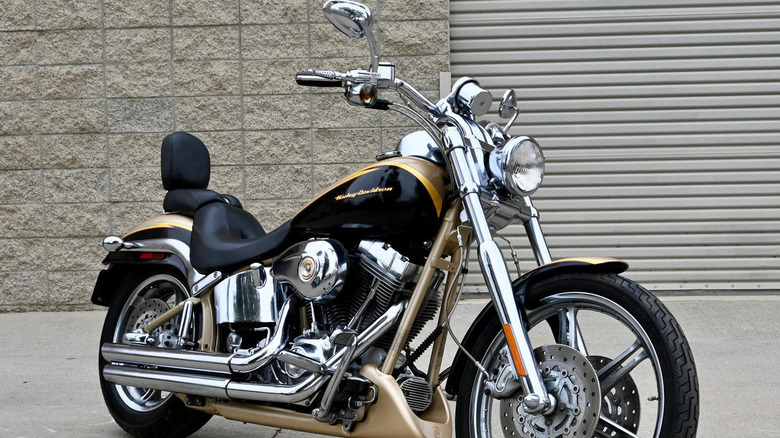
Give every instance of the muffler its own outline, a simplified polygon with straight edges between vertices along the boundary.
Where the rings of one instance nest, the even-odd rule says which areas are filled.
[[[101,350],[105,359],[109,362],[103,369],[103,376],[107,381],[121,385],[221,399],[233,399],[277,403],[296,403],[308,399],[331,377],[327,374],[313,374],[300,383],[290,386],[257,383],[235,380],[214,374],[231,375],[231,368],[235,355],[164,349],[116,344],[104,344]],[[349,349],[341,348],[319,368],[331,372],[352,361],[363,353],[397,323],[407,304],[407,300],[392,306],[380,317],[357,336],[356,348],[349,357],[344,357]],[[277,356],[278,351],[264,362],[264,365]],[[282,312],[284,318],[289,310],[286,306]],[[241,363],[247,363],[245,358]]]
[[[292,300],[288,299],[282,306],[278,327],[265,347],[250,355],[244,356],[233,354],[215,353],[181,350],[171,350],[127,344],[104,343],[101,348],[101,353],[108,362],[149,366],[159,368],[165,368],[202,373],[230,375],[234,373],[249,373],[261,368],[266,365],[279,354],[287,343],[290,337],[288,319],[291,312]]]

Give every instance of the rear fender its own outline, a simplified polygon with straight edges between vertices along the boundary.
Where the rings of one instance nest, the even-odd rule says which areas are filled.
[[[521,312],[525,314],[524,301],[524,295],[528,286],[545,278],[567,272],[598,272],[618,274],[628,270],[628,263],[616,259],[599,257],[590,257],[586,258],[576,258],[562,259],[538,267],[528,272],[513,282],[513,288],[518,306]],[[497,321],[498,315],[492,300],[480,313],[470,327],[462,342],[463,348],[471,354],[475,350],[476,342],[478,335],[486,330]],[[449,372],[445,388],[446,393],[453,395],[457,393],[457,389],[461,383],[460,378],[469,359],[459,348]]]
[[[122,238],[114,237],[105,240],[113,239],[113,248],[102,262],[109,267],[100,272],[91,299],[92,303],[103,306],[109,306],[118,287],[131,272],[142,269],[160,268],[175,269],[186,279],[189,287],[204,276],[194,269],[190,262],[190,238],[192,227],[192,219],[182,215],[163,215],[146,221]]]

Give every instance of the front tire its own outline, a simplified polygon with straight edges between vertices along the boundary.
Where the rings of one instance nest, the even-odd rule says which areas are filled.
[[[185,438],[204,426],[211,416],[199,411],[188,409],[181,400],[172,393],[113,384],[104,379],[102,371],[107,362],[99,353],[99,375],[101,388],[107,408],[119,426],[132,436],[139,438]],[[100,344],[107,343],[121,343],[124,334],[141,327],[173,306],[189,297],[184,279],[174,270],[157,269],[133,272],[124,279],[118,290],[108,311],[102,331]],[[155,333],[163,348],[167,332],[174,330],[173,324],[165,324]]]
[[[675,319],[658,299],[636,283],[614,274],[569,273],[552,276],[529,285],[525,295],[532,344],[565,344],[577,351],[580,358],[586,357],[597,373],[601,399],[594,437],[614,437],[695,438],[698,418],[698,385],[694,361],[687,341]],[[468,362],[457,395],[456,433],[458,437],[568,437],[571,429],[548,427],[531,427],[534,420],[551,424],[570,420],[562,412],[534,419],[521,409],[522,391],[505,400],[498,400],[485,395],[485,378],[473,363]],[[474,356],[493,378],[509,364],[502,353],[507,343],[497,317],[475,342]]]

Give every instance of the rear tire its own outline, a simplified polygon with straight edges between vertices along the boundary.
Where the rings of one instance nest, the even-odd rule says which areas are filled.
[[[132,436],[139,438],[185,438],[198,430],[210,420],[211,415],[187,408],[181,400],[171,393],[117,385],[105,380],[102,371],[107,362],[99,353],[99,379],[105,403],[110,413],[120,427]],[[188,294],[184,279],[175,270],[157,269],[131,272],[118,287],[117,292],[109,308],[102,331],[100,346],[104,343],[121,343],[123,334],[141,327],[168,308],[187,298]],[[160,330],[171,330],[166,324]]]
[[[597,372],[620,354],[599,355],[598,349],[610,348],[628,355],[609,373],[618,381],[609,385],[609,375],[599,376],[602,400],[598,425],[594,437],[616,437],[695,438],[698,419],[698,383],[694,361],[687,341],[675,319],[658,299],[636,283],[614,274],[568,273],[549,277],[529,285],[524,298],[533,339],[551,339],[550,343],[567,344],[586,356]],[[521,390],[507,400],[514,405],[484,395],[485,378],[470,361],[465,367],[458,393],[455,426],[458,437],[559,437],[558,432],[541,432],[528,427],[530,417],[514,402]],[[496,317],[476,340],[473,355],[493,376],[501,367],[500,352],[506,343],[500,323]],[[594,322],[593,327],[601,327],[595,332],[603,334],[603,327],[609,327],[608,336],[587,337],[588,322]],[[613,338],[612,323],[615,327],[614,339],[621,339],[617,346],[608,347],[606,337]],[[514,423],[505,419],[507,412],[516,413]],[[637,389],[635,382],[650,383],[640,387],[645,391]],[[647,419],[644,425],[640,424],[639,417]],[[621,326],[626,333],[620,337]]]

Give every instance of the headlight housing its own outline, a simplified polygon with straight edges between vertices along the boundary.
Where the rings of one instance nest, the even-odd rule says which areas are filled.
[[[540,146],[531,137],[516,137],[509,140],[503,145],[490,153],[489,166],[492,174],[512,195],[527,196],[533,194],[541,184],[544,176],[544,157]]]

